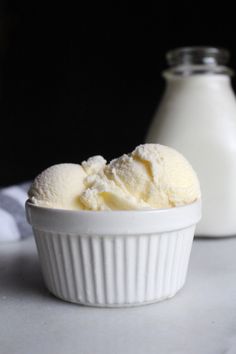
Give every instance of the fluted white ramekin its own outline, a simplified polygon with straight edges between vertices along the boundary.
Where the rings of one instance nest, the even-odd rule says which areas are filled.
[[[64,300],[85,305],[110,307],[139,305],[159,301],[174,296],[178,290],[182,288],[185,282],[189,259],[196,224],[201,218],[201,201],[189,205],[168,209],[137,211],[74,211],[44,208],[36,206],[27,201],[26,205],[27,217],[33,228],[40,261],[45,281],[48,288],[53,294]]]

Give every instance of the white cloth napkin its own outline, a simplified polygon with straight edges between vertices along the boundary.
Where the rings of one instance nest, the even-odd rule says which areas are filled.
[[[25,214],[25,202],[27,199],[27,192],[31,183],[32,182],[27,182],[22,184],[0,189],[0,242],[15,241],[23,239],[32,236],[32,230],[30,226],[27,222]]]

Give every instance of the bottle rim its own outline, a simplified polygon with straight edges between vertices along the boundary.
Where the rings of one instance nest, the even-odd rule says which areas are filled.
[[[227,49],[218,47],[198,46],[190,46],[188,47],[182,47],[176,48],[167,52],[166,57],[168,65],[172,67],[183,65],[196,65],[215,66],[219,65],[224,67],[228,62],[230,58],[230,53]]]

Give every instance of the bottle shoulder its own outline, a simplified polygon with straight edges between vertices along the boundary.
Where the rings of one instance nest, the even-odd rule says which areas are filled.
[[[202,87],[187,85],[179,85],[175,86],[169,85],[167,86],[161,99],[155,115],[178,115],[188,116],[188,119],[197,115],[203,116],[207,115],[209,119],[216,116],[226,116],[234,119],[236,112],[236,96],[230,84],[223,87]]]

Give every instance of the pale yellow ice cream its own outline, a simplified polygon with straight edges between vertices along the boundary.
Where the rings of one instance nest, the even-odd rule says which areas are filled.
[[[115,182],[107,177],[103,172],[98,173],[100,174],[88,176],[84,181],[86,188],[81,194],[80,199],[81,203],[84,205],[85,209],[94,210],[128,210],[148,208],[149,205],[133,196],[120,188]]]
[[[156,144],[145,144],[137,147],[131,154],[125,155],[113,160],[108,165],[102,156],[94,156],[85,161],[81,165],[71,164],[64,164],[52,166],[36,178],[30,190],[29,195],[32,202],[38,205],[60,208],[71,209],[104,210],[128,210],[158,208],[168,208],[188,204],[193,202],[200,198],[200,189],[198,179],[193,169],[186,159],[179,153],[175,150],[165,146]]]
[[[84,179],[86,176],[84,169],[78,164],[65,163],[55,165],[48,168],[39,175],[35,179],[28,193],[31,200],[35,205],[53,208],[72,209],[83,209],[83,206],[80,201],[79,197],[84,189]]]
[[[200,188],[197,176],[193,169],[186,159],[179,153],[175,150],[166,146],[155,144],[147,144],[138,146],[130,155],[124,155],[119,158],[114,160],[105,168],[105,172],[108,177],[116,182],[122,190],[126,191],[135,197],[139,201],[144,202],[152,208],[166,208],[188,204],[200,198]]]
[[[104,168],[106,164],[106,160],[101,156],[99,155],[98,155],[90,157],[88,160],[82,162],[82,164],[81,164],[84,170],[87,175],[96,174],[102,171],[103,171]]]

